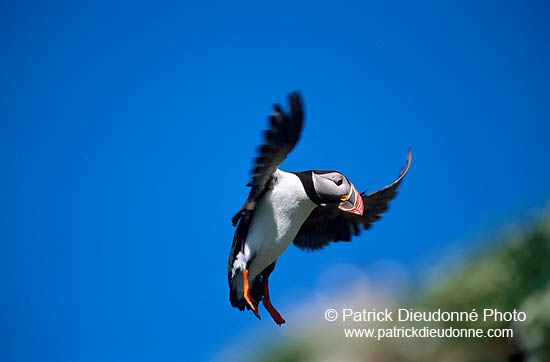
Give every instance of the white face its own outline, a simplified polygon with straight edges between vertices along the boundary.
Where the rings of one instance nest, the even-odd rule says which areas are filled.
[[[343,196],[350,194],[351,188],[351,184],[345,176],[338,172],[332,171],[324,173],[316,171],[320,173],[313,172],[312,177],[315,190],[321,200],[327,204],[336,203],[340,203]]]

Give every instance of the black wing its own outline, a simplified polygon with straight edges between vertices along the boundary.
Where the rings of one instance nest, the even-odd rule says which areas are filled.
[[[362,228],[366,230],[369,229],[372,223],[380,219],[380,214],[384,213],[389,207],[389,202],[396,196],[398,188],[409,168],[411,160],[411,151],[409,148],[406,164],[399,176],[393,183],[375,192],[365,195],[362,192],[362,197],[364,205],[364,212],[362,216],[357,215],[342,211],[336,208],[322,207],[320,206],[314,209],[302,226],[294,240],[294,244],[299,248],[309,250],[316,250],[321,249],[331,242],[350,241],[352,236],[358,236]]]
[[[234,227],[241,218],[248,215],[254,210],[257,201],[266,189],[270,187],[273,174],[282,162],[291,151],[299,140],[303,123],[304,113],[300,94],[296,91],[288,95],[290,111],[286,113],[282,110],[281,106],[276,103],[273,107],[273,113],[270,117],[270,129],[264,131],[264,144],[258,148],[259,155],[255,160],[255,164],[251,174],[252,179],[248,185],[252,187],[248,198],[242,207],[232,219]]]
[[[248,307],[243,298],[242,293],[234,282],[232,272],[232,268],[238,253],[242,250],[250,225],[257,202],[272,185],[274,172],[294,147],[299,139],[303,123],[304,114],[300,95],[296,92],[288,95],[290,107],[289,114],[285,113],[279,105],[273,105],[274,112],[270,117],[270,129],[264,132],[264,144],[259,147],[259,155],[255,160],[255,164],[251,174],[252,181],[247,185],[252,187],[248,197],[243,206],[232,219],[233,225],[237,225],[229,257],[228,270],[228,277],[230,288],[230,300],[232,305],[242,310]],[[263,289],[259,283],[260,279],[256,278],[252,283],[252,297],[259,301],[262,297]]]

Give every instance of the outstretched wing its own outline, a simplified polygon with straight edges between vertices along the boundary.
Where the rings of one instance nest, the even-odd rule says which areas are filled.
[[[399,176],[393,183],[375,192],[366,195],[362,194],[364,206],[364,212],[362,216],[357,215],[342,211],[337,208],[322,207],[320,206],[314,209],[302,226],[294,240],[294,244],[299,248],[309,250],[316,250],[321,249],[331,242],[350,241],[352,236],[358,236],[362,229],[368,230],[372,223],[380,219],[380,215],[386,211],[389,206],[389,202],[395,198],[399,186],[409,168],[411,160],[411,151],[409,148],[406,164]]]
[[[248,185],[252,187],[248,198],[242,207],[233,218],[232,222],[234,226],[238,223],[241,218],[248,215],[254,210],[257,201],[266,189],[270,187],[273,174],[286,157],[291,151],[299,140],[303,124],[304,113],[300,94],[296,92],[288,94],[289,106],[289,113],[285,113],[279,104],[273,105],[273,112],[270,118],[270,129],[264,131],[264,144],[258,148],[259,157],[256,157],[254,166],[251,175],[251,180]]]

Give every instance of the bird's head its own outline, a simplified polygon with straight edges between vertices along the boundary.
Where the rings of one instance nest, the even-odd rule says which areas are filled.
[[[349,180],[341,173],[334,171],[312,171],[311,177],[315,193],[321,206],[332,207],[336,207],[343,211],[349,212],[358,215],[362,215],[364,210],[362,198],[360,194]]]

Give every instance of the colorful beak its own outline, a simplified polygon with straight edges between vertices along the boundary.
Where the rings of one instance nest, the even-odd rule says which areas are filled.
[[[342,197],[342,203],[340,203],[338,207],[340,210],[348,212],[361,216],[363,215],[364,207],[362,197],[353,185],[351,185],[351,189],[348,195]]]

